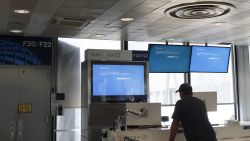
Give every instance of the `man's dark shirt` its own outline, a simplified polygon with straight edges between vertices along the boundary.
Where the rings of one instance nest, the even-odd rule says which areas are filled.
[[[208,119],[206,107],[204,102],[201,100],[195,97],[191,96],[186,96],[181,100],[177,101],[174,112],[172,116],[173,119],[180,121],[183,127],[185,136],[187,140],[188,141],[216,141],[216,138],[215,133]]]

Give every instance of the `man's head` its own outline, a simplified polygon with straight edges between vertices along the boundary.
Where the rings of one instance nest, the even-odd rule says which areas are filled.
[[[193,95],[192,88],[192,86],[191,85],[187,83],[182,83],[184,84],[181,84],[179,88],[176,92],[179,92],[180,94],[181,99],[183,96],[192,95]]]

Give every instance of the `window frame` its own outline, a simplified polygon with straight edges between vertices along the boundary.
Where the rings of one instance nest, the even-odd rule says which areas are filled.
[[[232,87],[233,91],[233,102],[227,103],[218,103],[217,101],[217,106],[224,105],[234,105],[234,113],[235,117],[233,117],[237,120],[239,120],[239,109],[237,97],[238,93],[237,92],[237,86],[236,88],[237,84],[236,74],[235,59],[235,48],[234,46],[230,46],[231,47],[231,58],[229,63],[231,63],[232,67],[232,73],[233,89]],[[190,82],[191,86],[192,85],[191,78],[191,74],[189,73],[183,73],[184,77],[184,82]],[[224,46],[209,44],[199,44],[198,45],[202,45],[207,46],[205,45],[211,46],[228,47],[230,47],[228,46]],[[166,106],[175,106],[175,104],[162,104],[161,106],[162,108]],[[165,43],[170,45],[174,45],[176,44],[174,42],[173,44]],[[129,47],[129,46],[127,48],[130,50],[134,50]],[[190,46],[193,45],[197,45],[197,44],[190,44]],[[180,45],[180,43],[178,43],[175,45]],[[148,42],[149,45],[152,42]],[[129,44],[130,43],[126,44],[129,45]],[[148,51],[147,49],[146,51]],[[170,114],[169,116],[171,116]]]

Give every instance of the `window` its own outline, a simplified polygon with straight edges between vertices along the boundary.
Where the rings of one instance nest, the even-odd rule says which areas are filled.
[[[179,99],[179,95],[175,94],[175,92],[178,88],[180,84],[182,84],[184,81],[184,74],[182,73],[150,73],[149,76],[149,98],[150,102],[161,102],[162,106],[163,105],[175,104],[178,99]],[[128,49],[131,50],[148,50],[148,45],[151,44],[166,44],[162,42],[141,42],[129,41],[128,44]]]
[[[128,50],[143,50],[147,51],[148,49],[148,45],[151,44],[166,44],[163,42],[142,42],[132,41],[128,41]]]
[[[224,124],[224,120],[228,120],[235,116],[234,103],[234,92],[233,77],[232,58],[232,54],[229,61],[228,73],[191,73],[191,82],[193,89],[194,93],[196,91],[217,91],[217,111],[215,112],[210,112],[208,113],[209,117],[211,123],[218,124]]]
[[[184,81],[184,73],[150,73],[149,76],[149,101],[152,102],[160,102],[162,105],[162,116],[167,116],[171,117],[174,109],[174,105],[179,98],[179,94],[175,92]],[[129,40],[128,45],[128,49],[131,50],[148,50],[148,44],[166,44],[162,42],[130,42]],[[164,125],[170,125],[171,119],[171,118],[169,122],[164,123]],[[180,44],[174,44],[177,45],[182,45]]]
[[[233,76],[232,59],[232,55],[229,63],[228,73],[191,73],[191,82],[194,91],[217,91],[217,112],[208,112],[209,119],[212,124],[224,124],[224,120],[232,119],[235,115],[234,102],[234,93]],[[149,102],[160,102],[162,105],[162,116],[169,116],[170,121],[163,124],[170,125],[172,120],[171,116],[174,110],[174,105],[179,98],[179,95],[174,92],[180,87],[178,86],[184,82],[184,73],[149,73]],[[132,42],[128,41],[128,50],[148,50],[148,45],[151,42]],[[153,42],[156,44],[166,44],[164,43],[159,43]],[[174,45],[176,43],[170,43]],[[183,45],[179,43],[178,45]],[[200,45],[199,43],[195,45]],[[216,45],[211,45],[214,46]]]
[[[64,108],[63,111],[63,116],[57,116],[57,129],[56,140],[59,141],[70,141],[68,140],[80,141],[81,139],[81,108]]]
[[[191,82],[194,91],[217,91],[217,103],[218,103],[216,112],[209,112],[208,114],[210,122],[214,124],[223,124],[225,119],[226,120],[234,118],[235,112],[234,90],[233,79],[233,68],[232,64],[233,60],[232,55],[231,56],[229,64],[228,73],[191,73]],[[174,105],[179,98],[179,94],[174,93],[178,88],[180,84],[184,83],[184,73],[149,73],[149,102],[160,102],[162,105],[162,116],[169,116],[170,121],[165,124],[170,125],[171,121],[171,116],[174,109]],[[121,50],[121,41],[100,40],[78,39],[70,39],[60,38],[60,39],[81,49],[81,61],[84,61],[84,51],[87,49],[104,49]],[[163,42],[144,42],[128,41],[128,50],[141,50],[148,51],[148,44],[166,44]],[[183,45],[180,43],[170,43],[170,45]]]
[[[161,102],[162,105],[168,105],[175,104],[178,99],[179,101],[179,94],[175,92],[184,81],[184,74],[182,73],[150,73],[149,76],[149,96],[150,102]]]
[[[230,104],[220,105],[218,103],[217,107],[217,111],[215,112],[208,112],[208,116],[211,123],[214,124],[224,124],[225,122],[225,120],[234,119],[235,119],[234,111],[235,112],[234,104]]]

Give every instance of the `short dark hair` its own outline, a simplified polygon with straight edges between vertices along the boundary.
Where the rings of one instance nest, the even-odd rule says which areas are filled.
[[[191,85],[187,83],[182,83],[184,84],[181,84],[179,88],[176,92],[182,91],[183,92],[187,95],[193,95],[192,88],[192,86]]]

